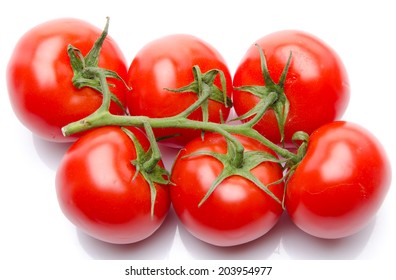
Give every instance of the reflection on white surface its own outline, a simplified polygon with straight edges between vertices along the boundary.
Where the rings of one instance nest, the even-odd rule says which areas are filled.
[[[125,260],[129,259],[144,260],[158,260],[167,259],[172,247],[176,236],[177,220],[175,215],[172,210],[161,227],[150,237],[142,241],[132,244],[123,245],[106,243],[95,239],[76,229],[76,236],[82,248],[90,258],[100,260]]]
[[[286,214],[284,214],[277,225],[266,235],[252,242],[240,246],[230,247],[217,247],[206,243],[194,237],[178,222],[175,214],[172,210],[163,225],[158,231],[146,240],[131,245],[117,245],[105,243],[97,240],[77,230],[77,237],[81,246],[90,258],[100,260],[123,260],[128,259],[133,260],[194,259],[203,260],[207,259],[220,260],[236,260],[240,259],[251,260],[267,259],[272,260],[289,259],[312,260],[350,260],[357,259],[369,241],[375,224],[375,219],[366,228],[354,236],[337,240],[326,240],[310,236],[300,230],[290,222]]]
[[[71,143],[54,143],[46,141],[36,136],[32,135],[32,141],[37,154],[42,162],[49,168],[55,172],[63,156],[67,150],[71,145]]]

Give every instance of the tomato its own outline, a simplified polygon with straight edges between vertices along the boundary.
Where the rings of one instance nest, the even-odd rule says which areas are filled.
[[[84,56],[89,52],[95,41],[101,34],[101,30],[86,22],[76,19],[67,18],[49,21],[41,24],[28,31],[18,42],[9,61],[7,72],[7,81],[9,96],[15,114],[23,124],[36,135],[47,140],[57,142],[70,142],[76,140],[76,136],[70,137],[64,137],[61,132],[61,128],[69,123],[79,120],[95,111],[102,104],[102,94],[88,87],[80,89],[75,88],[72,83],[73,72],[66,47],[70,44],[79,49]],[[108,36],[104,42],[99,59],[99,66],[117,72],[121,77],[125,78],[127,70],[126,62],[122,53],[115,41]],[[125,104],[125,94],[127,89],[121,81],[109,78],[109,82],[115,85],[111,89],[121,102]],[[123,110],[119,106],[112,102],[111,107],[111,112],[117,114],[123,114]]]
[[[192,92],[178,93],[172,92],[166,89],[177,89],[188,85],[194,81],[192,67],[198,65],[202,73],[214,69],[218,69],[224,72],[226,83],[226,90],[227,96],[231,97],[232,91],[232,79],[226,63],[220,53],[207,43],[200,39],[190,35],[177,34],[163,37],[153,41],[144,46],[137,54],[130,66],[127,79],[132,91],[127,94],[127,106],[131,115],[142,115],[154,118],[160,118],[172,116],[182,112],[195,102],[198,98],[197,94]],[[162,142],[170,146],[180,147],[199,135],[200,131],[171,128],[164,129],[154,129],[155,137],[176,136]],[[209,99],[208,109],[209,121],[218,123],[227,119],[230,109],[222,103]],[[202,120],[202,109],[196,109],[188,118],[196,120]],[[214,84],[222,90],[222,86],[217,76]]]
[[[288,213],[295,224],[304,231],[314,236],[331,239],[349,236],[357,232],[370,222],[385,198],[391,182],[391,169],[390,164],[383,148],[376,138],[369,132],[360,126],[349,122],[337,121],[321,127],[312,134],[309,139],[307,153],[291,177],[287,185],[285,205]]]
[[[221,182],[203,203],[199,205],[212,185],[223,169],[223,164],[211,155],[191,155],[200,151],[208,151],[225,154],[227,150],[227,145],[224,137],[218,134],[212,134],[206,133],[204,141],[199,137],[188,143],[181,151],[175,160],[171,175],[171,198],[174,209],[181,222],[190,233],[199,239],[208,243],[219,246],[233,246],[249,242],[262,236],[270,230],[278,221],[283,211],[281,204],[271,197],[250,180],[238,175],[232,175]],[[266,161],[253,168],[250,172],[264,185],[268,185],[282,178],[282,167],[277,163]],[[241,142],[247,151],[262,151],[272,154],[270,150],[260,143],[244,136],[236,136]],[[282,200],[284,187],[282,182],[268,186],[269,190],[280,200]]]
[[[66,217],[75,225],[84,232],[93,237],[107,242],[121,244],[132,243],[145,239],[157,230],[165,219],[170,207],[170,197],[167,185],[155,184],[156,194],[153,217],[151,213],[150,186],[140,173],[134,178],[137,169],[130,163],[137,158],[134,144],[128,135],[118,127],[107,126],[90,131],[77,140],[69,149],[62,160],[56,175],[56,187],[58,200],[61,208]],[[149,144],[147,138],[138,129],[132,129],[134,134],[146,151]]]
[[[290,109],[285,124],[284,131],[285,137],[283,142],[290,147],[292,135],[297,131],[304,131],[310,134],[316,129],[325,124],[340,118],[343,114],[349,101],[350,88],[347,73],[341,59],[331,47],[321,40],[308,33],[292,30],[286,30],[273,33],[261,38],[256,42],[265,54],[269,73],[274,83],[278,82],[287,63],[291,51],[292,54],[291,61],[284,85],[284,92],[290,104]],[[234,87],[256,85],[265,86],[260,64],[260,54],[257,46],[251,46],[240,62],[236,70],[233,81]],[[281,138],[277,120],[273,110],[269,110],[254,127],[260,133],[275,143],[279,143]],[[260,98],[246,91],[234,90],[233,99],[235,111],[240,116],[248,112],[259,102]]]

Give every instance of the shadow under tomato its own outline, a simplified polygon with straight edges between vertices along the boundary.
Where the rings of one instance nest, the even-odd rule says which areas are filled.
[[[64,155],[69,148],[73,143],[61,143],[51,142],[38,137],[34,135],[32,135],[33,140],[33,144],[37,154],[42,162],[50,169],[56,171],[57,168]]]
[[[171,171],[174,161],[180,149],[178,148],[165,146],[160,143],[159,147],[161,152],[162,160],[166,169],[169,171]]]
[[[281,243],[282,246],[291,259],[308,260],[352,260],[357,258],[361,253],[370,239],[375,225],[375,219],[368,224],[363,230],[351,236],[339,239],[323,239],[312,236],[304,232],[294,225],[291,220],[288,219],[284,226]]]
[[[272,229],[263,236],[257,239],[247,243],[235,246],[227,247],[221,247],[209,244],[198,239],[188,232],[180,222],[178,224],[179,234],[184,246],[195,259],[206,260],[235,260],[239,259],[250,260],[255,260],[266,259],[273,254],[277,254],[279,248],[281,233],[279,230],[279,223],[281,220]]]
[[[146,239],[136,243],[119,245],[120,244],[111,244],[96,239],[79,230],[77,232],[78,239],[82,247],[92,259],[101,260],[161,260],[166,258],[171,250],[176,231],[177,219],[173,211],[170,211],[162,226],[152,235]]]

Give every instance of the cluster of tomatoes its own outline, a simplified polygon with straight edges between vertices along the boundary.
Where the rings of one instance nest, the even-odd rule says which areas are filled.
[[[39,25],[27,32],[17,44],[8,65],[7,78],[10,101],[17,117],[33,133],[49,141],[74,142],[64,156],[56,175],[56,188],[60,206],[67,218],[84,232],[103,241],[122,244],[137,242],[150,236],[160,227],[169,212],[171,205],[182,223],[191,234],[204,241],[219,246],[239,245],[261,237],[275,225],[285,209],[293,222],[308,234],[323,238],[339,238],[355,234],[368,223],[382,204],[391,183],[391,169],[387,156],[378,140],[360,125],[338,120],[343,115],[349,101],[349,82],[344,66],[336,53],[321,40],[305,32],[293,31],[276,32],[260,39],[247,51],[232,77],[225,61],[218,51],[201,39],[188,35],[171,35],[152,41],[139,51],[128,68],[123,53],[112,38],[106,36],[99,57],[89,52],[101,34],[101,30],[84,21],[73,19],[59,19]],[[187,89],[182,92],[169,89],[180,89],[190,85],[194,79],[193,67],[198,65],[203,74],[215,69],[222,73],[224,80],[213,76],[213,82],[217,89],[223,89],[243,124],[255,117],[257,105],[273,91],[279,94],[278,101],[251,127],[235,126],[240,134],[233,136],[243,145],[247,158],[242,162],[245,168],[229,165],[230,154],[229,144],[224,136],[218,133],[203,133],[200,128],[158,127],[151,129],[157,139],[164,138],[162,144],[180,148],[167,181],[162,162],[150,170],[138,162],[153,155],[146,133],[135,127],[122,128],[111,124],[67,137],[62,134],[62,128],[68,124],[82,119],[96,111],[104,101],[95,82],[85,81],[88,85],[78,89],[72,82],[76,65],[70,65],[70,54],[66,50],[69,44],[90,59],[86,61],[117,73],[121,79],[107,78],[115,101],[111,103],[109,111],[116,115],[146,116],[153,119],[170,118],[182,113],[198,99],[197,94]],[[310,135],[302,157],[292,165],[283,163],[279,155],[263,143],[246,135],[253,129],[275,144],[287,148],[294,147],[294,134],[300,130]],[[230,102],[208,99],[205,110],[198,108],[188,115],[189,119],[201,121],[206,113],[208,122],[224,125],[230,114]],[[153,181],[146,179],[150,172],[158,179]],[[270,155],[265,161],[263,155]]]

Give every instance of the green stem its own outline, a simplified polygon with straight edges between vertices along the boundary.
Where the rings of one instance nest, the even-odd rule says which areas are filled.
[[[202,89],[202,96],[201,94],[196,102],[195,102],[185,110],[174,117],[181,118],[186,118],[193,112],[197,109],[206,101],[207,101],[210,95],[210,92],[207,85],[206,85],[203,87],[207,90]]]
[[[267,110],[277,99],[277,94],[271,92],[266,101],[252,120],[246,123],[236,125],[222,124],[210,122],[191,120],[186,118],[186,114],[195,110],[209,97],[209,92],[203,88],[203,93],[198,100],[183,112],[175,116],[164,118],[151,118],[144,116],[127,116],[113,115],[108,111],[111,100],[111,93],[107,84],[105,72],[99,68],[86,68],[85,72],[90,70],[92,74],[98,76],[103,92],[103,100],[101,106],[92,114],[81,120],[69,124],[62,128],[62,133],[66,136],[79,132],[87,131],[93,128],[105,126],[132,126],[145,128],[148,135],[152,137],[151,142],[154,143],[154,135],[151,128],[172,128],[195,129],[205,131],[218,133],[230,140],[234,147],[236,152],[234,164],[236,167],[242,165],[244,148],[241,143],[232,136],[232,134],[244,135],[250,137],[259,141],[274,151],[279,155],[294,162],[298,161],[297,155],[275,144],[263,136],[254,129],[252,127],[262,116]],[[153,156],[153,162],[147,163],[151,166],[156,159]]]
[[[171,127],[175,128],[196,129],[212,132],[217,132],[232,140],[233,138],[228,134],[238,134],[247,136],[261,142],[268,147],[284,158],[293,160],[297,155],[275,144],[263,136],[255,130],[244,124],[234,125],[197,121],[179,117],[159,118],[151,118],[144,116],[126,116],[112,115],[111,113],[104,111],[106,112],[97,112],[79,121],[71,123],[64,127],[62,130],[65,136],[71,135],[75,133],[89,130],[93,128],[112,125],[117,126],[129,126],[142,127],[146,124],[153,128],[167,128]]]
[[[85,71],[89,72],[94,75],[98,76],[99,78],[100,85],[103,90],[103,100],[101,105],[97,111],[98,112],[102,112],[109,111],[111,100],[111,92],[110,92],[105,73],[101,68],[93,67],[88,67],[90,68],[85,68]]]
[[[152,154],[149,160],[145,162],[143,167],[145,171],[150,172],[154,169],[157,164],[161,159],[161,154],[154,134],[151,126],[148,122],[144,122],[143,125],[150,143],[150,147],[152,151]]]
[[[273,104],[274,104],[278,97],[278,94],[275,92],[270,92],[267,97],[268,98],[263,99],[263,102],[265,103],[259,105],[263,107],[261,107],[259,112],[257,112],[253,118],[247,122],[242,125],[244,125],[249,127],[253,127],[263,116],[266,112],[271,106]]]

